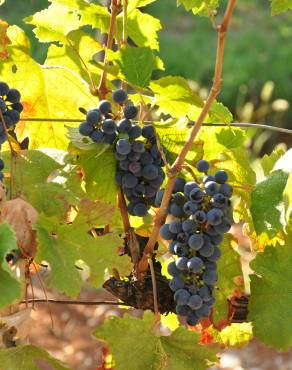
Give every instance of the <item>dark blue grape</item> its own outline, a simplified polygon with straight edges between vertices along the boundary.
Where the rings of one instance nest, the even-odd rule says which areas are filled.
[[[133,173],[134,174],[138,174],[141,170],[141,164],[138,162],[130,162],[128,167],[129,171]]]
[[[145,196],[151,198],[155,196],[156,194],[157,189],[156,191],[156,189],[149,185],[146,185],[145,188],[146,189]]]
[[[127,188],[133,188],[138,184],[138,180],[137,179],[134,175],[130,174],[127,174],[123,176],[122,181],[123,186]]]
[[[169,210],[169,213],[175,217],[180,218],[184,217],[185,215],[184,210],[182,205],[178,205],[174,203],[171,203]]]
[[[208,261],[212,262],[216,262],[220,259],[221,255],[221,253],[220,249],[216,246],[215,245],[214,250],[212,255],[208,257]]]
[[[195,212],[193,218],[194,216],[194,220],[199,223],[203,223],[205,222],[207,218],[206,217],[206,213],[203,211],[199,210]]]
[[[128,140],[126,139],[119,139],[116,145],[116,151],[120,154],[128,155],[131,151],[131,146]]]
[[[155,136],[155,131],[153,126],[151,125],[145,125],[142,129],[142,136],[147,139],[150,139]]]
[[[188,244],[190,247],[192,249],[196,251],[200,250],[200,247],[201,249],[204,243],[204,240],[201,234],[193,234],[193,236],[192,234],[188,240]]]
[[[221,209],[217,208],[213,208],[207,212],[207,222],[211,225],[216,226],[214,225],[218,225],[221,223],[224,216],[224,214]]]
[[[119,133],[127,133],[131,130],[132,126],[131,121],[127,119],[123,119],[118,122],[117,129]]]
[[[132,105],[129,105],[125,107],[123,111],[124,113],[125,118],[129,119],[133,119],[136,118],[136,117],[138,113],[138,109],[137,107]]]
[[[4,175],[1,171],[0,173],[0,182],[3,182],[4,178]]]
[[[220,170],[216,172],[214,178],[215,176],[215,181],[221,184],[224,184],[228,179],[228,175],[225,171],[221,170]]]
[[[172,202],[178,205],[183,206],[185,202],[185,198],[183,194],[181,193],[177,193],[173,194],[172,198]]]
[[[188,261],[187,265],[188,267],[191,272],[196,273],[202,272],[204,265],[202,259],[201,259],[198,257],[193,257]]]
[[[205,184],[210,181],[213,181],[214,183],[215,179],[213,176],[209,175],[207,177],[206,175],[203,179],[203,183]]]
[[[188,303],[190,296],[189,292],[185,289],[180,289],[176,291],[174,295],[174,299],[177,304],[181,306],[182,305],[186,305]]]
[[[123,171],[118,171],[116,174],[115,178],[117,183],[120,185],[122,185],[122,179],[125,174],[125,172]]]
[[[207,194],[212,196],[218,192],[219,188],[218,184],[216,182],[212,181],[209,181],[205,183],[205,190]]]
[[[130,162],[126,159],[127,160],[121,160],[119,163],[119,169],[123,170],[124,171],[128,171]]]
[[[186,197],[189,197],[190,192],[194,189],[199,187],[198,184],[192,181],[191,182],[187,182],[184,187],[184,193]]]
[[[190,308],[186,305],[177,305],[176,308],[176,314],[179,315],[185,316],[189,314],[190,312]]]
[[[205,257],[209,257],[213,254],[215,246],[214,248],[214,246],[211,242],[207,241],[205,241],[203,245],[199,250],[200,256]]]
[[[233,190],[232,186],[229,185],[229,184],[223,183],[225,184],[220,185],[219,190],[219,192],[226,196],[226,197],[230,198],[232,196]]]
[[[101,143],[103,141],[104,137],[104,135],[102,131],[98,129],[95,129],[90,135],[90,137],[93,141],[97,143]]]
[[[182,225],[181,221],[177,220],[173,220],[169,225],[169,229],[173,234],[177,234],[182,231]]]
[[[12,108],[16,110],[20,113],[23,111],[23,105],[19,102],[14,103],[12,104]]]
[[[203,303],[203,301],[201,297],[198,295],[197,294],[190,296],[190,297],[187,303],[189,307],[193,310],[197,310],[202,307]]]
[[[104,142],[111,145],[112,144],[114,143],[117,138],[117,137],[116,133],[108,134],[105,133],[104,136]]]
[[[209,289],[209,288],[205,285],[201,287],[198,292],[199,296],[201,297],[204,302],[208,301],[210,300],[212,296],[211,297],[211,293]]]
[[[118,90],[113,91],[112,96],[113,99],[116,103],[121,104],[125,103],[127,101],[128,97],[127,93],[126,91],[122,89],[118,89]]]
[[[12,103],[16,103],[20,101],[21,96],[19,91],[15,89],[10,89],[8,92],[7,97],[6,95],[6,100]]]
[[[175,254],[179,257],[186,257],[188,254],[188,249],[187,245],[186,245],[182,243],[177,242],[174,247]]]
[[[141,153],[145,152],[145,147],[143,142],[141,141],[134,141],[132,144],[132,151],[134,152]]]
[[[174,277],[176,277],[180,275],[181,273],[181,271],[177,269],[175,262],[170,262],[167,267],[168,274]]]
[[[0,134],[0,145],[4,143],[7,139],[7,134],[6,136],[5,132],[4,132]]]
[[[132,126],[128,133],[130,139],[134,139],[139,138],[142,134],[142,129],[137,125],[132,125]]]
[[[198,209],[198,204],[192,201],[189,201],[185,203],[184,208],[184,212],[188,215],[193,215]]]
[[[127,159],[132,162],[135,162],[140,161],[141,164],[140,157],[141,159],[141,154],[136,152],[131,151],[127,156]]]
[[[0,96],[6,96],[8,94],[9,90],[9,86],[4,82],[0,82]]]
[[[106,100],[103,100],[99,102],[98,108],[102,115],[106,115],[111,112],[111,104],[110,102]]]
[[[147,214],[147,210],[148,210],[146,205],[143,203],[138,203],[134,206],[133,211],[134,215],[140,217],[142,217],[146,215]]]
[[[212,286],[215,285],[218,279],[217,272],[213,270],[206,270],[203,274],[202,278],[205,283]]]
[[[173,189],[173,193],[179,193],[179,192],[183,193],[184,191],[184,189],[186,182],[184,178],[178,177],[177,179],[176,177],[175,183]]]
[[[10,110],[9,110],[4,114],[10,117],[13,122],[13,124],[17,124],[15,123],[19,122],[20,118],[20,114],[17,110],[14,109]]]
[[[187,318],[186,321],[189,326],[194,326],[198,324],[199,320],[199,319],[195,312],[190,312],[187,314]]]
[[[207,173],[209,169],[209,164],[208,162],[204,160],[201,160],[197,162],[196,167],[198,171],[203,173]]]
[[[5,167],[4,162],[1,158],[0,161],[0,170],[1,172],[4,168]]]
[[[195,232],[197,228],[197,224],[192,220],[190,219],[185,220],[182,224],[182,228],[184,232],[189,233],[193,233]]]
[[[210,236],[210,240],[211,240],[213,244],[218,245],[222,243],[224,239],[224,236],[221,234],[216,234],[218,235],[214,235]]]
[[[151,164],[153,163],[153,158],[149,152],[147,151],[145,151],[145,152],[141,154],[140,160],[142,165]]]
[[[175,277],[170,281],[169,285],[170,289],[175,292],[176,291],[183,288],[184,286],[184,284],[183,279],[182,281],[179,277]]]
[[[232,224],[230,220],[226,217],[224,217],[221,223],[221,224],[214,226],[215,232],[216,230],[218,234],[222,234],[228,232],[230,229]]]
[[[157,145],[152,145],[152,147],[150,149],[150,153],[153,159],[160,159],[161,157],[161,155]]]
[[[157,192],[155,200],[155,205],[158,207],[160,207],[164,193],[164,190],[161,190]]]
[[[188,258],[186,257],[179,257],[175,262],[177,268],[181,271],[187,270],[188,268],[187,264],[188,260]],[[174,249],[176,249],[175,246]]]
[[[196,314],[198,317],[199,318],[207,317],[209,316],[211,311],[211,307],[205,304],[203,304],[202,307],[197,310],[196,309]]]
[[[211,201],[212,205],[215,207],[222,208],[226,208],[224,207],[228,206],[228,200],[223,194],[219,193],[218,193],[214,195]]]
[[[169,229],[169,224],[164,224],[160,229],[160,235],[163,239],[168,240],[173,240],[175,236],[175,234],[171,233]]]
[[[114,120],[110,119],[106,119],[105,121],[104,119],[102,126],[103,130],[105,133],[110,135],[111,134],[115,133],[116,129],[116,125]]]
[[[85,121],[84,121],[80,124],[79,129],[79,133],[84,136],[88,136],[93,132],[94,128]]]
[[[143,167],[142,172],[143,177],[147,180],[152,180],[156,178],[158,176],[158,172],[157,167],[151,164]]]
[[[175,254],[174,245],[175,247],[176,241],[174,241],[172,242],[168,245],[168,252],[172,253],[170,254]]]
[[[97,124],[99,124],[98,123],[100,119],[101,115],[99,110],[91,110],[87,113],[86,118],[87,123],[93,126]]]
[[[204,196],[204,194],[201,190],[200,188],[195,188],[192,190],[191,191],[189,195],[189,199],[192,201],[198,202],[198,203],[202,201]]]

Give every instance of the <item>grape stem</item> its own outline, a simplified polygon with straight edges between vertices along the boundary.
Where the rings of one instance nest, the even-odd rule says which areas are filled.
[[[112,49],[113,45],[114,34],[115,30],[116,20],[118,12],[117,0],[111,0],[111,13],[109,30],[108,35],[106,48],[104,56],[103,64],[106,65],[107,63],[107,50],[108,50]],[[98,88],[98,92],[100,100],[104,99],[108,91],[106,84],[107,76],[107,74],[106,69],[104,69],[101,76],[100,82]]]
[[[184,163],[185,158],[202,126],[203,123],[213,103],[221,90],[222,80],[221,81],[224,54],[225,38],[236,2],[236,0],[229,0],[227,6],[222,23],[217,28],[218,37],[217,46],[217,51],[214,76],[213,83],[209,95],[201,112],[182,150],[176,159],[170,170],[168,175],[169,177],[165,190],[160,209],[154,220],[154,226],[148,242],[144,250],[143,255],[138,265],[138,270],[137,272],[140,280],[142,280],[144,274],[148,267],[148,261],[152,254],[159,232],[160,228],[165,222],[167,215],[169,202],[171,198],[172,192],[175,182],[177,176],[181,170]]]
[[[130,307],[130,305],[125,303],[114,301],[88,301],[74,300],[70,301],[66,300],[46,299],[29,299],[19,302],[22,304],[31,303],[35,304],[36,303],[48,303],[59,304],[78,305],[85,305],[89,306],[100,305],[117,305]]]

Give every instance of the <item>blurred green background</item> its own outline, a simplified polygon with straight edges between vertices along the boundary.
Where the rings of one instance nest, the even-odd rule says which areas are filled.
[[[237,3],[231,31],[228,35],[224,62],[223,89],[219,99],[231,109],[237,121],[267,123],[292,129],[292,111],[291,107],[292,97],[292,12],[271,18],[270,11],[270,2],[266,0],[259,1],[245,0]],[[192,85],[204,96],[212,81],[216,47],[216,34],[209,19],[195,16],[190,12],[186,12],[183,7],[176,8],[176,0],[160,0],[148,6],[146,10],[161,20],[164,29],[159,33],[161,48],[161,56],[164,61],[166,69],[165,74],[179,75],[196,82]],[[33,54],[38,61],[44,61],[47,46],[38,44],[31,31],[32,27],[23,23],[22,18],[48,6],[48,0],[6,0],[5,4],[0,9],[0,15],[11,24],[17,24],[26,30],[31,37]],[[259,133],[255,136],[263,135],[260,141],[259,150],[266,145],[270,147],[271,140],[280,140],[289,143],[288,135],[272,136],[266,133]],[[226,1],[222,1],[222,8],[226,5]]]

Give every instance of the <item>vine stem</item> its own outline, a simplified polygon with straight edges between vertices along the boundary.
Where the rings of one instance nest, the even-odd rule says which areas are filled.
[[[107,50],[108,50],[112,49],[114,36],[116,21],[117,16],[118,12],[117,4],[117,0],[111,0],[111,13],[109,30],[106,48],[104,56],[103,64],[106,65],[107,63]],[[100,82],[98,88],[99,97],[100,99],[104,99],[108,91],[107,87],[106,86],[107,74],[106,69],[104,69],[101,76]]]
[[[285,133],[292,135],[292,130],[279,127],[272,125],[265,124],[247,123],[236,122],[232,123],[202,123],[202,126],[210,127],[214,126],[215,127],[228,127],[249,128],[265,129],[267,130],[276,132]],[[83,121],[80,119],[64,118],[21,118],[20,121],[37,122],[66,122],[79,123]],[[150,123],[154,123],[151,121],[143,121],[145,124]],[[195,124],[195,122],[192,123]]]
[[[125,303],[114,301],[90,301],[74,300],[70,301],[66,300],[46,299],[30,299],[19,302],[22,304],[31,303],[45,303],[58,304],[77,305],[85,305],[89,306],[100,305],[112,305],[132,307],[130,305]]]
[[[212,105],[219,93],[221,89],[222,80],[221,79],[222,74],[225,40],[225,36],[228,29],[236,2],[236,0],[229,0],[227,6],[222,23],[217,28],[218,37],[217,46],[217,50],[215,68],[213,83],[209,95],[201,112],[183,148],[168,173],[169,177],[164,193],[160,209],[155,218],[152,232],[148,242],[144,250],[143,255],[138,265],[138,274],[141,280],[143,273],[148,269],[148,261],[153,251],[159,232],[160,228],[166,220],[169,202],[171,197],[176,178],[179,173],[180,172],[186,156],[200,130],[203,123]]]

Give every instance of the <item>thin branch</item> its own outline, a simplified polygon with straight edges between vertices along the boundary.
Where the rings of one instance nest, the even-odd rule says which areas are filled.
[[[154,311],[156,315],[159,315],[158,301],[157,290],[156,277],[154,268],[152,259],[150,257],[149,261],[149,265],[151,274],[152,285],[153,295],[154,308]]]
[[[271,125],[265,124],[247,123],[235,122],[233,123],[228,123],[230,124],[222,123],[203,123],[202,126],[206,126],[206,127],[210,126],[219,127],[226,127],[226,128],[230,126],[232,127],[247,128],[253,128],[267,130],[276,132],[289,134],[292,135],[292,130],[279,127]],[[81,119],[63,118],[21,118],[20,121],[35,122],[64,122],[81,123],[82,121]],[[144,121],[145,124],[149,124],[154,123],[151,121]]]
[[[107,63],[107,50],[108,50],[112,49],[116,22],[116,18],[118,13],[117,4],[117,0],[111,0],[111,13],[110,24],[107,42],[103,63],[105,66]],[[100,99],[104,99],[106,94],[108,91],[106,85],[107,73],[105,69],[104,69],[101,76],[100,82],[98,87],[99,95]]]
[[[223,65],[223,61],[225,41],[225,37],[235,5],[236,0],[229,0],[221,25],[217,27],[218,34],[217,51],[214,78],[213,83],[209,95],[201,112],[181,152],[172,166],[169,175],[169,179],[167,184],[165,190],[160,209],[154,220],[154,226],[150,237],[146,246],[138,267],[138,271],[141,279],[143,273],[148,269],[148,261],[153,251],[159,232],[160,228],[163,224],[167,216],[169,202],[171,197],[176,178],[179,173],[180,172],[186,156],[200,130],[203,123],[212,105],[220,91],[221,87],[221,78]]]
[[[20,302],[21,304],[32,303],[44,303],[72,305],[83,305],[87,306],[104,305],[109,305],[124,306],[131,307],[130,305],[125,303],[114,301],[91,301],[73,300],[71,301],[65,300],[47,299],[49,300],[43,299],[29,299]]]
[[[128,0],[124,0],[122,1],[123,7],[123,30],[122,41],[122,45],[126,45],[127,44],[128,34],[127,26],[128,20]]]

